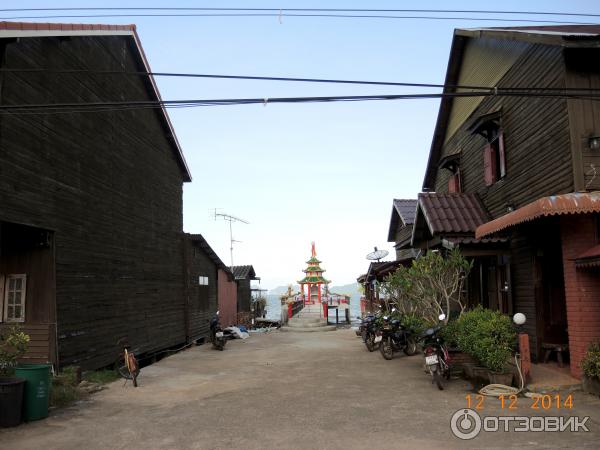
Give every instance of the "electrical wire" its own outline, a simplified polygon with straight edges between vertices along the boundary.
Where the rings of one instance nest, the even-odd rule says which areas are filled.
[[[574,92],[596,92],[600,93],[600,88],[591,88],[579,87],[575,88],[563,87],[558,88],[548,87],[498,87],[463,85],[451,85],[426,83],[376,81],[330,79],[287,77],[257,76],[212,74],[188,73],[162,72],[128,71],[102,70],[77,69],[15,68],[0,68],[0,73],[39,74],[68,74],[136,76],[169,77],[196,78],[221,79],[265,81],[290,82],[337,84],[375,85],[388,86],[457,89],[468,89],[501,93],[515,91],[555,92],[559,93]]]
[[[226,8],[204,7],[54,7],[52,8],[1,8],[0,12],[74,11],[235,11],[239,12],[246,11],[277,12],[281,11],[302,12],[327,12],[331,13],[335,12],[340,13],[352,12],[371,13],[444,13],[489,14],[543,15],[577,17],[600,17],[600,14],[584,13],[574,13],[543,11],[517,11],[495,10],[463,10],[441,9],[378,9],[344,8]]]
[[[354,96],[299,97],[263,98],[215,99],[169,100],[154,100],[107,102],[68,103],[27,104],[0,105],[0,114],[47,114],[87,112],[96,112],[119,111],[135,109],[184,108],[207,106],[227,106],[257,104],[267,105],[271,103],[280,104],[347,102],[419,99],[431,99],[451,97],[487,97],[491,96],[504,97],[523,97],[549,99],[575,99],[600,100],[600,94],[575,95],[571,94],[537,93],[517,92],[493,93],[487,92],[413,94]]]
[[[519,23],[553,24],[562,25],[598,25],[594,22],[582,22],[547,20],[521,19],[509,19],[489,17],[429,16],[412,16],[378,15],[336,14],[309,14],[287,13],[199,13],[177,14],[142,14],[138,13],[130,14],[107,14],[53,15],[20,16],[0,17],[0,20],[61,19],[80,19],[103,18],[141,17],[146,18],[186,18],[209,17],[214,18],[218,17],[222,18],[231,17],[237,18],[248,17],[254,18],[261,17],[296,17],[307,18],[312,17],[316,18],[377,19],[416,20],[452,20],[475,21],[485,21]]]

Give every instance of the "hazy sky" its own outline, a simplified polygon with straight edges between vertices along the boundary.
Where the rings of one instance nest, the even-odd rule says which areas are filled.
[[[402,101],[289,105],[202,107],[169,111],[194,180],[184,186],[184,227],[187,232],[202,233],[226,264],[230,264],[228,223],[214,220],[212,208],[243,218],[251,224],[234,224],[234,238],[242,242],[234,244],[234,264],[252,264],[266,289],[300,280],[314,239],[327,278],[337,285],[352,282],[369,267],[365,255],[376,246],[390,250],[389,260],[393,258],[393,246],[386,242],[393,198],[415,198],[421,185],[440,100],[408,100]],[[454,28],[519,25],[477,20],[443,20],[343,19],[284,17],[281,24],[277,18],[173,18],[115,17],[90,19],[78,18],[46,19],[42,21],[110,23],[135,23],[151,67],[154,71],[432,83],[443,83]],[[467,1],[264,1],[98,1],[94,2],[3,0],[1,8],[100,6],[323,8],[367,8],[488,9],[600,13],[600,1],[505,1],[498,3]],[[189,80],[162,78],[156,79],[163,99],[190,99],[414,93],[429,90],[386,87],[199,79]],[[592,18],[572,18],[576,21],[593,22]],[[2,17],[13,17],[20,14],[4,12]]]

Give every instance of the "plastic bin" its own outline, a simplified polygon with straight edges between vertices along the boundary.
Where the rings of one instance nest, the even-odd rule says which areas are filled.
[[[23,416],[26,421],[38,420],[48,416],[49,402],[50,378],[50,373],[51,365],[47,364],[28,364],[19,366],[15,370],[15,375],[26,380],[24,392],[24,400]]]
[[[19,425],[22,420],[22,414],[23,396],[25,380],[21,378],[0,378],[0,427],[13,427]]]

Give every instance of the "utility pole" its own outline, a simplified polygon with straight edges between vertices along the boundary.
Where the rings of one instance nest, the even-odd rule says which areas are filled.
[[[249,224],[249,222],[245,220],[235,216],[224,213],[218,213],[216,207],[214,210],[214,216],[215,220],[221,219],[229,222],[230,240],[230,249],[231,267],[233,267],[233,246],[234,242],[242,242],[233,238],[232,229],[232,222],[238,222],[246,224]]]

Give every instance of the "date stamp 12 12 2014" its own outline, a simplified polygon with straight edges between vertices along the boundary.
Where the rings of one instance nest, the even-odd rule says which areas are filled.
[[[573,396],[570,394],[562,397],[560,394],[552,395],[542,395],[531,398],[523,398],[516,395],[502,395],[497,398],[488,397],[478,394],[477,395],[469,394],[465,396],[467,408],[477,410],[484,410],[490,401],[499,402],[500,409],[505,410],[516,410],[520,408],[525,408],[533,410],[572,410],[574,406]]]

